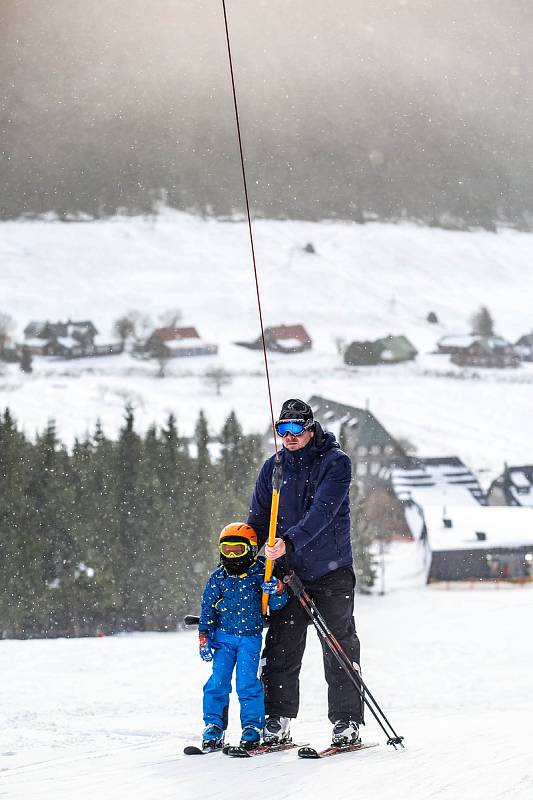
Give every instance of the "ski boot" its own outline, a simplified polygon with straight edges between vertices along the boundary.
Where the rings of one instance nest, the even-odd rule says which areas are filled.
[[[224,732],[222,728],[215,724],[209,724],[204,729],[202,736],[202,750],[207,751],[222,749],[224,745]]]
[[[290,718],[270,716],[266,721],[263,731],[263,738],[264,744],[268,745],[281,744],[290,741]]]
[[[254,749],[260,745],[261,737],[261,729],[252,725],[245,725],[242,730],[240,743],[240,747],[246,750]]]
[[[352,720],[339,720],[334,724],[332,736],[332,747],[345,747],[356,744],[360,741],[359,734],[359,727],[358,723]]]

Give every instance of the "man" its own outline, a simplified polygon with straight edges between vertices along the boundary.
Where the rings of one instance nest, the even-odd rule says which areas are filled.
[[[328,625],[352,662],[359,666],[360,647],[353,616],[355,578],[350,537],[349,491],[351,479],[351,461],[340,448],[332,433],[324,432],[307,403],[292,398],[284,403],[275,429],[284,444],[279,456],[282,467],[282,487],[280,492],[277,533],[274,546],[264,548],[267,559],[276,560],[285,557],[285,570],[294,569]],[[277,743],[288,739],[290,719],[297,716],[299,705],[299,676],[306,640],[309,618],[295,597],[291,597],[284,609],[272,614],[263,655],[262,681],[264,686],[267,718],[264,731],[264,742]],[[325,675],[328,686],[328,716],[333,725],[332,742],[342,745],[358,741],[363,709],[360,695],[328,649],[322,643]],[[257,532],[260,546],[267,541],[272,497],[272,473],[275,460],[273,455],[263,465],[254,488],[248,522]]]

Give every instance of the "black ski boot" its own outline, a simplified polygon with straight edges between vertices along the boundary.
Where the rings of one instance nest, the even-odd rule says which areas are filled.
[[[263,731],[263,740],[266,745],[280,744],[291,741],[290,732],[290,718],[270,716],[266,721]]]
[[[252,725],[245,725],[242,730],[240,743],[240,747],[246,750],[252,750],[258,747],[261,741],[261,729]]]
[[[210,724],[205,727],[202,736],[202,750],[207,751],[222,749],[224,745],[224,731],[217,724]]]
[[[358,723],[352,720],[339,720],[334,724],[332,736],[332,747],[345,747],[351,745],[356,744],[360,741],[359,732],[359,727]]]

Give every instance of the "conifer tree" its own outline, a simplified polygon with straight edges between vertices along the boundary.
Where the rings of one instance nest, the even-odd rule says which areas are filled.
[[[34,512],[30,518],[27,533],[41,543],[42,564],[41,587],[44,593],[42,607],[38,609],[38,623],[48,629],[51,634],[63,635],[79,623],[78,595],[75,584],[79,556],[72,528],[73,493],[68,479],[69,471],[69,459],[65,448],[59,443],[54,422],[50,421],[42,435],[38,435],[32,461],[32,476],[28,486],[29,506]]]
[[[141,459],[141,440],[134,430],[134,413],[132,405],[128,404],[125,410],[125,423],[120,433],[116,451],[115,467],[117,530],[121,566],[119,579],[122,597],[121,604],[124,625],[128,628],[137,628],[139,624],[139,608],[136,603],[135,590],[135,565],[138,554],[139,521],[138,516],[139,505],[138,478]]]
[[[187,567],[187,552],[190,527],[187,523],[187,506],[191,477],[190,473],[192,460],[178,434],[175,417],[171,414],[168,418],[166,427],[162,429],[160,437],[160,452],[157,472],[159,480],[160,516],[159,520],[162,558],[159,583],[163,627],[174,627],[184,612],[181,572]]]
[[[209,432],[204,412],[200,411],[195,430],[196,457],[192,460],[185,513],[185,529],[182,536],[181,579],[182,592],[181,597],[183,610],[198,606],[200,594],[206,578],[216,562],[217,556],[216,545],[220,514],[213,513],[218,500],[224,504],[225,498],[221,497],[218,470],[211,460],[209,449]]]
[[[39,607],[42,592],[41,571],[41,541],[27,537],[28,507],[26,490],[30,476],[32,447],[18,429],[10,411],[6,408],[3,417],[0,413],[0,623],[0,636],[20,636],[31,635],[34,631],[34,605]]]
[[[369,591],[374,584],[376,577],[376,567],[375,558],[372,551],[372,546],[376,539],[378,533],[373,524],[367,517],[364,497],[359,498],[356,482],[352,482],[350,490],[351,520],[351,534],[357,587],[358,591],[364,593]]]

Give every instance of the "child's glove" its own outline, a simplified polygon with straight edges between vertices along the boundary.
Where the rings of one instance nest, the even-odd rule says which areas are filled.
[[[201,633],[199,635],[199,653],[201,658],[206,662],[211,662],[213,659],[213,652],[217,647],[205,634]]]
[[[268,581],[263,582],[262,586],[262,590],[265,594],[272,595],[281,594],[284,589],[283,584],[276,577],[272,576]]]

